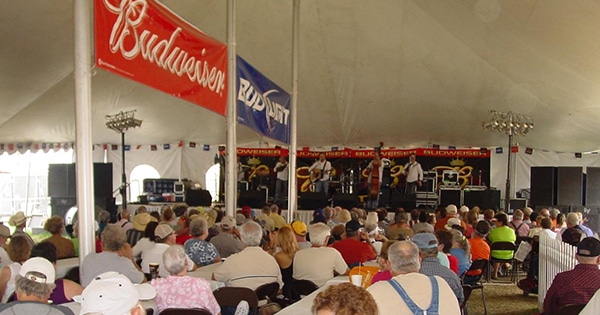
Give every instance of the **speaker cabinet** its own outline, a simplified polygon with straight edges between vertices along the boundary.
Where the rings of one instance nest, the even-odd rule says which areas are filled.
[[[394,211],[398,208],[400,207],[404,209],[405,211],[409,212],[416,208],[416,194],[412,194],[394,193],[391,198],[390,203],[390,204]]]
[[[508,214],[513,214],[515,210],[519,209],[522,210],[527,206],[527,199],[521,198],[517,198],[513,199],[510,199],[509,203],[509,207]]]
[[[327,200],[326,196],[324,192],[306,192],[300,194],[300,204],[302,209],[307,210],[313,210],[319,208],[324,208],[327,204]]]
[[[358,206],[358,198],[356,195],[352,194],[337,194],[334,198],[333,200],[334,206],[339,206],[346,209],[351,209]]]
[[[190,189],[185,192],[185,200],[186,204],[193,207],[200,206],[206,207],[211,206],[212,202],[212,196],[208,190],[198,189]],[[182,195],[180,199],[183,199]]]
[[[266,190],[250,190],[246,191],[240,192],[237,205],[238,207],[249,206],[252,208],[257,208],[259,209],[266,205]],[[186,195],[186,202],[187,200],[189,205],[188,197]]]
[[[449,204],[453,204],[459,207],[462,205],[462,195],[461,197],[462,190],[458,189],[440,189],[440,201],[439,205],[443,207],[445,207],[449,205]]]
[[[76,168],[75,164],[50,164],[48,172],[48,193],[49,197],[67,197],[76,198]],[[112,182],[113,178],[112,173],[112,163],[94,163],[93,167],[94,175],[94,196],[97,198],[101,198],[112,197]]]
[[[600,167],[587,167],[586,186],[585,193],[586,191],[586,199],[585,205],[600,206]]]
[[[461,203],[471,208],[478,206],[481,210],[489,209],[498,210],[500,207],[500,190],[463,190],[463,202]]]
[[[583,185],[584,181],[583,176],[583,171],[582,167],[559,167],[558,170],[557,193],[556,204],[561,205],[583,205]]]
[[[531,167],[530,180],[530,185],[531,191],[530,200],[533,205],[537,207],[539,205],[553,205],[557,204],[556,198],[557,184],[557,178],[558,172],[556,167]]]

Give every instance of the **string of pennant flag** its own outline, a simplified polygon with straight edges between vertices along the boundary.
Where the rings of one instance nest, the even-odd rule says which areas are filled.
[[[34,153],[40,151],[47,152],[52,151],[56,152],[62,150],[67,151],[74,148],[74,143],[70,142],[42,143],[0,143],[0,154],[6,153],[11,154],[18,152],[23,153],[30,151]],[[138,150],[149,147],[150,151],[169,150],[173,148],[178,148],[185,147],[201,149],[205,151],[211,151],[212,144],[204,144],[200,145],[196,142],[190,141],[180,141],[174,144],[169,143],[163,144],[137,145],[124,145],[124,151]],[[305,146],[298,149],[302,151],[327,151],[350,150],[352,148],[335,146],[329,146],[311,147]],[[115,144],[94,144],[92,150],[108,150],[115,151],[121,149],[121,145]],[[501,154],[505,153],[505,148],[501,147],[493,148],[480,148],[481,152],[486,154],[489,150],[493,150],[496,154]],[[443,146],[433,143],[430,147],[437,150],[441,149],[452,150],[456,150],[457,146]],[[524,153],[528,155],[533,155],[536,150],[529,147],[524,147]],[[515,153],[520,152],[523,148],[519,146],[513,146],[510,152]],[[581,159],[584,153],[575,151],[574,156]],[[225,145],[217,145],[218,151],[225,151]],[[370,149],[371,147],[360,146],[358,149]],[[387,149],[396,149],[396,147],[387,147]],[[598,154],[598,152],[589,152],[589,154]],[[269,146],[269,143],[261,143],[264,145]],[[565,152],[556,152],[560,154]],[[274,147],[279,149],[279,146]],[[548,152],[546,150],[541,151]]]

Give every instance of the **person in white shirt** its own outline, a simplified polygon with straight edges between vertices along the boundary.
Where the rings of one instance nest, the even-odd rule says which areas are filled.
[[[113,224],[119,227],[124,231],[126,232],[128,230],[133,228],[133,223],[129,221],[131,220],[131,215],[129,209],[123,209],[120,214],[121,218],[120,220]]]
[[[332,169],[331,163],[325,159],[325,153],[319,153],[319,160],[312,164],[309,168],[309,172],[311,172],[311,180],[314,180],[314,192],[324,192],[328,194],[330,178],[330,174]]]
[[[296,279],[310,280],[320,287],[324,285],[329,280],[338,275],[344,275],[348,273],[348,267],[338,250],[327,246],[328,240],[330,236],[330,229],[325,223],[317,223],[309,226],[310,240],[312,247],[297,251],[294,257],[293,270],[293,278]]]
[[[276,173],[275,199],[273,202],[277,204],[286,200],[288,192],[288,185],[289,173],[288,162],[285,156],[280,156],[279,160],[276,164],[274,169]]]
[[[416,161],[416,156],[413,152],[409,156],[409,162],[404,167],[404,173],[406,176],[406,181],[405,194],[415,194],[417,190],[417,185],[418,187],[422,186],[423,176],[423,171],[420,163]]]

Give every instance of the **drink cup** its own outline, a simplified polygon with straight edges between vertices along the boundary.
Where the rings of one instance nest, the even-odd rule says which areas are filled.
[[[352,275],[351,277],[351,281],[353,284],[358,286],[362,286],[362,282],[363,276],[359,274],[357,275]]]
[[[159,270],[159,264],[157,263],[149,263],[149,268],[150,274],[152,279],[154,279],[158,278]]]

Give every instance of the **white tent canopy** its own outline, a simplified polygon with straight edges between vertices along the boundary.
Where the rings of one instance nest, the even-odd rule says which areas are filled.
[[[298,107],[298,146],[374,146],[381,141],[390,146],[415,147],[433,144],[484,147],[505,146],[507,137],[499,133],[482,131],[481,123],[488,118],[490,110],[511,111],[531,115],[537,124],[534,132],[514,140],[524,146],[552,151],[585,152],[600,149],[592,134],[599,134],[600,68],[595,30],[600,29],[600,8],[597,3],[588,1],[507,1],[487,0],[471,1],[331,0],[327,1],[301,0],[300,5],[300,37]],[[72,0],[41,1],[23,0],[4,2],[0,7],[0,96],[3,112],[0,118],[0,142],[74,142],[73,15]],[[205,109],[98,69],[92,80],[93,143],[118,143],[120,138],[104,126],[105,115],[133,109],[144,122],[141,129],[127,133],[127,142],[133,144],[172,143],[181,140],[217,144],[225,142],[224,118]],[[270,0],[238,0],[237,5],[237,52],[285,90],[291,91],[291,33],[292,1]],[[162,0],[164,4],[196,26],[222,42],[226,41],[226,0]],[[256,144],[262,139],[242,126],[238,132],[238,146]]]

